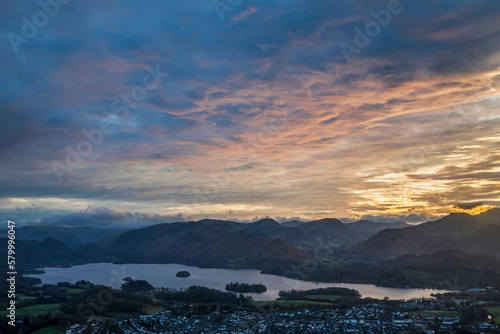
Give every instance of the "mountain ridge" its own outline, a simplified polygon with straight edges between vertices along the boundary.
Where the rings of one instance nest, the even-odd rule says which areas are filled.
[[[473,216],[466,213],[452,213],[442,218],[435,221],[430,221],[419,225],[398,229],[386,229],[376,234],[372,237],[360,243],[349,250],[350,253],[383,255],[394,256],[400,256],[408,254],[419,255],[429,255],[448,248],[460,239],[479,230],[493,221],[500,225],[500,210],[491,212],[488,211],[482,214]]]

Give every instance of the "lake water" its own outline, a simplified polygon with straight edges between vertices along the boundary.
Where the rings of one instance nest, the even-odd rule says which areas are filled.
[[[249,294],[256,300],[272,300],[277,299],[279,290],[302,290],[331,287],[343,287],[358,290],[363,297],[398,299],[432,298],[431,294],[435,293],[448,292],[443,290],[421,289],[405,289],[378,287],[374,285],[362,284],[334,283],[317,283],[288,278],[274,275],[262,274],[258,270],[246,269],[240,270],[201,268],[177,264],[127,264],[93,263],[65,268],[56,268],[52,267],[42,268],[46,274],[32,275],[28,276],[40,278],[43,283],[54,284],[65,281],[72,283],[81,280],[87,280],[93,283],[119,288],[123,282],[123,278],[129,276],[135,279],[146,280],[156,287],[175,288],[175,289],[186,288],[193,285],[198,285],[225,291],[225,285],[230,282],[253,283],[262,283],[268,288],[267,292],[260,294]],[[185,270],[191,273],[189,278],[179,278],[175,276],[177,271]]]

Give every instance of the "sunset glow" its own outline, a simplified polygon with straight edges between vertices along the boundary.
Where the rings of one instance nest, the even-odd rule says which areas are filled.
[[[478,214],[500,204],[500,36],[499,3],[483,1],[402,1],[402,12],[347,63],[338,43],[353,43],[356,25],[362,27],[370,18],[370,11],[385,8],[384,1],[245,1],[221,21],[209,2],[189,1],[158,2],[153,15],[146,5],[136,1],[70,2],[15,54],[7,35],[10,31],[21,35],[22,18],[41,10],[35,2],[2,4],[1,103],[2,151],[0,209],[7,215],[23,220],[101,207],[119,211],[166,215],[186,219],[209,217],[242,220],[265,216],[309,219],[331,217],[351,220],[368,217],[391,221],[423,222],[456,211]],[[68,152],[92,137],[97,143],[75,168],[68,167]],[[112,130],[100,137],[84,134],[102,128],[105,121]],[[136,101],[123,102],[123,94],[139,97]]]

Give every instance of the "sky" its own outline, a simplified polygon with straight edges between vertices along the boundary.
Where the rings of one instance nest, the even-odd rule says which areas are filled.
[[[456,211],[478,213],[500,204],[500,33],[500,2],[493,0],[392,0],[388,1],[360,0],[194,0],[134,1],[106,0],[95,2],[73,0],[7,1],[0,2],[0,213],[3,219],[55,221],[61,217],[109,215],[123,221],[160,218],[170,220],[212,218],[250,220],[267,216],[282,220],[334,217],[350,221],[363,218],[384,221],[422,222]]]

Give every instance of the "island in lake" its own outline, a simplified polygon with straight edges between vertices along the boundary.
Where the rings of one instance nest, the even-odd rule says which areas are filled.
[[[225,285],[225,290],[234,292],[247,293],[263,293],[267,291],[267,287],[261,283],[259,284],[254,284],[240,283],[236,282],[236,283],[231,282],[231,283]]]
[[[187,271],[179,271],[178,273],[177,271],[176,277],[186,278],[191,276],[191,274]]]

